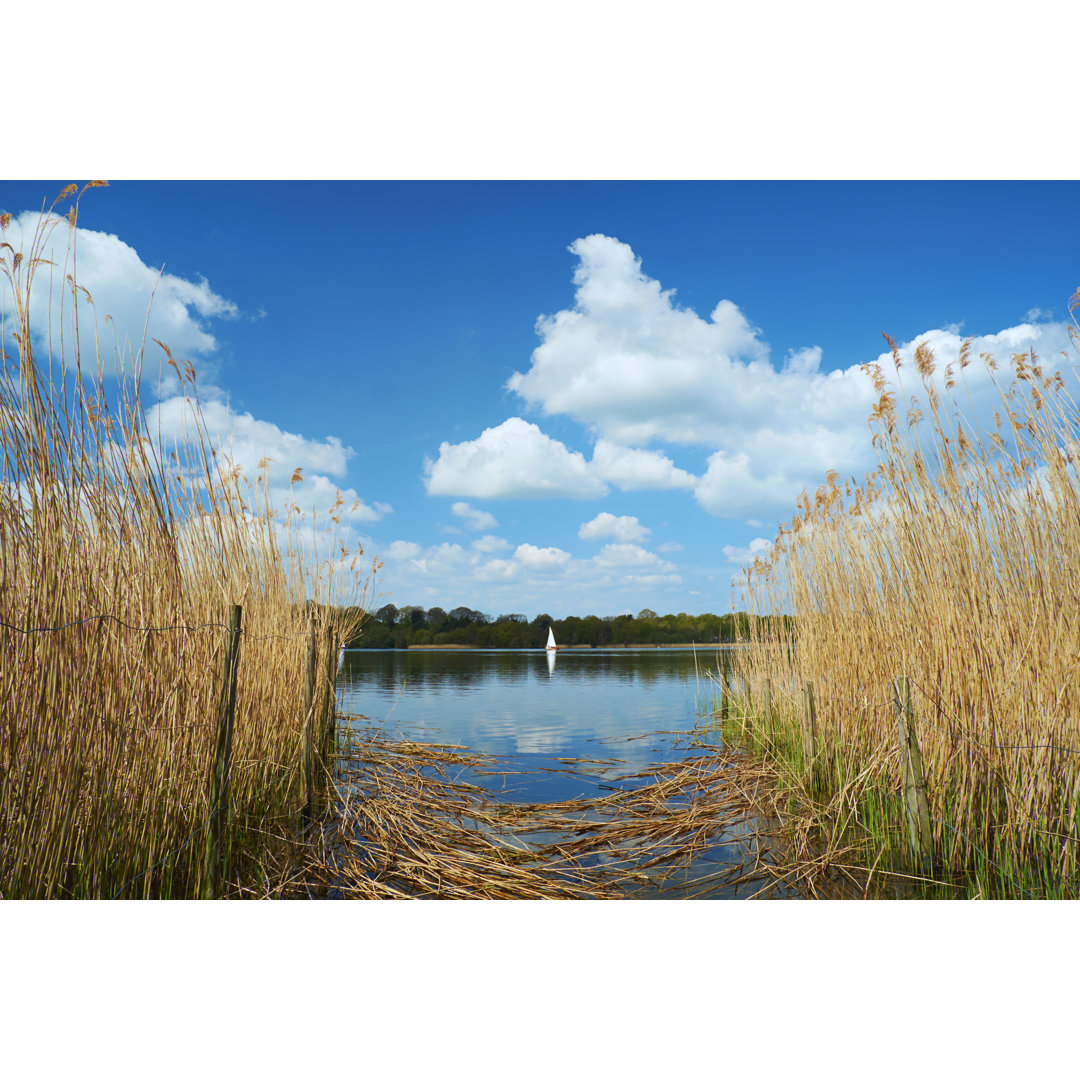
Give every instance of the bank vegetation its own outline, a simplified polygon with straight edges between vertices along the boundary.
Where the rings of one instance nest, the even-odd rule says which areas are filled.
[[[550,626],[560,647],[634,647],[729,644],[748,637],[750,617],[745,613],[691,615],[686,613],[660,615],[646,608],[635,616],[627,613],[613,616],[569,616],[558,620],[543,612],[530,620],[525,614],[491,615],[462,606],[449,610],[388,604],[363,616],[362,631],[349,644],[355,648],[393,648],[453,646],[477,648],[536,649],[545,647]]]
[[[747,640],[753,647],[734,652],[722,720],[729,739],[781,765],[788,805],[814,815],[821,846],[857,844],[878,885],[904,877],[930,896],[1076,897],[1080,891],[1080,599],[1075,581],[1080,558],[1080,413],[1061,374],[1046,369],[1034,353],[1015,355],[1004,373],[993,356],[973,357],[968,344],[943,373],[926,344],[916,349],[912,377],[894,348],[897,377],[889,380],[878,366],[867,368],[879,394],[869,423],[880,464],[861,484],[832,475],[780,530],[770,561],[758,561],[747,578],[750,612],[786,611],[795,617],[787,623],[750,619]],[[983,386],[991,379],[999,396],[992,423],[979,422],[967,380],[973,371]],[[908,808],[912,791],[922,783],[928,837],[913,828]],[[902,746],[903,723],[910,723],[925,779],[919,781]]]
[[[165,343],[148,344],[172,367],[192,407],[189,435],[166,447],[148,427],[139,391],[144,351],[103,347],[110,323],[97,322],[91,296],[75,278],[77,206],[82,195],[72,185],[52,206],[70,206],[66,219],[45,214],[29,246],[9,243],[10,214],[0,218],[0,287],[5,295],[0,341],[0,893],[3,898],[195,897],[207,894],[208,877],[219,879],[226,896],[257,890],[266,852],[296,836],[304,808],[304,682],[309,620],[342,594],[362,606],[364,579],[356,556],[320,563],[300,534],[298,519],[282,519],[270,503],[266,481],[249,484],[211,445],[197,403],[194,368],[172,357]],[[226,654],[236,637],[228,624],[234,605],[242,605],[228,801],[219,808],[211,798],[226,680]],[[50,281],[64,282],[53,313],[57,333],[34,337],[33,304],[49,304]],[[67,263],[55,266],[44,255],[53,230],[68,230]],[[344,606],[334,628],[347,637],[357,629]],[[211,833],[220,844],[210,859]]]

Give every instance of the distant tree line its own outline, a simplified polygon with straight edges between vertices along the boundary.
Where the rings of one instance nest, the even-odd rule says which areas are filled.
[[[348,643],[352,648],[406,648],[412,646],[454,645],[478,648],[544,648],[550,625],[560,646],[639,646],[702,643],[729,643],[747,637],[750,617],[745,613],[691,615],[684,613],[661,615],[647,608],[635,615],[569,617],[558,620],[543,612],[530,621],[524,614],[501,614],[496,617],[461,606],[448,612],[441,608],[403,607],[388,604],[369,614],[356,638]]]

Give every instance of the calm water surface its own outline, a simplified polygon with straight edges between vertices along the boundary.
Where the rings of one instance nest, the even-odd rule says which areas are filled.
[[[651,764],[692,752],[685,744],[701,720],[700,708],[711,703],[712,689],[705,672],[723,662],[716,650],[654,649],[635,650],[566,650],[549,657],[542,651],[502,650],[357,650],[346,653],[339,681],[339,707],[346,713],[358,713],[389,733],[424,741],[462,745],[474,751],[508,758],[525,774],[508,780],[486,778],[507,798],[531,803],[594,795],[597,789]],[[621,765],[586,769],[586,778],[558,776],[541,770],[563,766],[557,758],[619,759]]]

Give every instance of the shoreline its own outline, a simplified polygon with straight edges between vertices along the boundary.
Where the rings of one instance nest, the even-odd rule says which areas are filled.
[[[649,644],[611,644],[600,646],[585,645],[559,646],[556,652],[624,650],[723,650],[746,647],[749,643],[743,642],[724,642],[720,643],[684,643],[657,645]],[[425,645],[410,644],[400,649],[366,649],[362,646],[350,648],[345,651],[431,651],[454,650],[531,652],[545,652],[544,647],[481,646],[457,644]]]

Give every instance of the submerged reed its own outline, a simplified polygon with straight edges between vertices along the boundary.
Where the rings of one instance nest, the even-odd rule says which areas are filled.
[[[698,754],[680,761],[657,763],[623,779],[606,794],[553,803],[527,804],[504,799],[475,782],[485,776],[513,777],[520,766],[506,759],[476,754],[465,749],[391,738],[381,731],[352,728],[335,773],[337,808],[327,827],[296,857],[265,867],[266,896],[330,896],[358,899],[613,899],[660,895],[677,899],[725,895],[777,895],[794,887],[774,861],[769,824],[752,818],[750,792],[769,776],[759,764],[706,743],[695,743]],[[596,765],[620,765],[618,760],[559,759],[567,776],[586,780]],[[694,868],[694,859],[720,847],[728,857]]]
[[[297,518],[280,519],[270,503],[267,478],[252,486],[211,447],[196,398],[194,369],[164,352],[191,404],[189,436],[164,447],[148,429],[139,390],[143,354],[117,353],[105,362],[95,340],[89,361],[83,347],[93,300],[74,278],[78,195],[71,207],[61,337],[36,350],[30,336],[35,275],[60,275],[42,254],[50,230],[65,227],[55,215],[43,215],[28,251],[18,251],[1,236],[0,261],[7,296],[0,335],[0,442],[3,471],[0,488],[0,897],[199,897],[204,888],[204,834],[211,822],[210,793],[230,610],[243,607],[227,814],[223,834],[226,892],[256,867],[261,847],[293,831],[303,800],[304,719],[301,714],[308,618],[333,629],[341,641],[358,627],[327,607],[330,600],[359,605],[364,583],[347,557],[321,562],[299,538]],[[324,706],[330,689],[323,679],[316,688],[318,709]],[[10,333],[16,354],[3,349]]]
[[[1080,414],[1059,373],[1046,374],[1034,353],[1014,355],[1009,385],[998,383],[995,360],[985,355],[975,373],[1000,394],[992,426],[978,423],[967,390],[970,344],[942,374],[928,346],[915,350],[916,394],[900,384],[901,356],[892,348],[898,378],[891,384],[877,365],[867,369],[879,396],[869,423],[880,464],[861,484],[831,474],[812,499],[804,494],[794,519],[781,527],[770,561],[759,560],[746,577],[751,646],[730,658],[740,700],[726,723],[728,735],[785,765],[788,790],[819,810],[817,838],[826,845],[856,838],[877,872],[909,863],[894,679],[907,678],[927,781],[935,880],[967,883],[979,895],[1076,897],[1080,892],[1080,605],[1073,577],[1080,562],[1080,490],[1076,470]],[[806,761],[801,731],[806,683],[816,696],[815,762]]]

